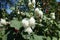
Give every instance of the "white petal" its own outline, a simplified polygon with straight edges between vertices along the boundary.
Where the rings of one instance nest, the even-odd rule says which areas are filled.
[[[25,28],[29,27],[29,20],[25,18],[25,19],[22,20],[22,26]]]
[[[28,34],[32,33],[33,32],[31,28],[29,27],[27,28],[23,31],[28,32]]]
[[[52,19],[55,19],[55,13],[51,13],[50,15]]]
[[[5,19],[1,19],[1,24],[6,25],[6,20]]]
[[[35,0],[32,0],[33,7],[35,8],[35,2],[36,4]]]
[[[29,21],[29,23],[30,27],[34,27],[35,23],[35,21],[34,17],[31,17]]]
[[[35,20],[34,17],[31,17],[29,21],[30,24],[35,24]]]
[[[35,11],[36,16],[38,13],[38,17],[39,15],[42,19],[43,17],[43,13],[40,9],[39,11],[39,8],[36,8]]]
[[[52,19],[55,19],[55,16],[52,16]]]
[[[35,0],[32,0],[32,3],[35,4],[36,3]]]

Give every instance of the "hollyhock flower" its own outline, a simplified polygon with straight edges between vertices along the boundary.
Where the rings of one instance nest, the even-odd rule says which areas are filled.
[[[52,19],[55,19],[55,16],[52,16]]]
[[[54,19],[55,19],[55,13],[50,13],[51,18]]]
[[[35,0],[32,0],[32,3],[35,4],[36,3]]]
[[[26,18],[25,17],[22,21],[22,26],[25,28],[29,27],[29,20]]]
[[[35,14],[40,17],[43,18],[43,13],[40,8],[40,11],[39,8],[36,8],[35,10]]]
[[[32,3],[31,0],[29,0],[28,6],[30,7],[28,8],[35,8],[35,2],[36,4],[35,0],[32,0]]]
[[[1,24],[6,25],[6,20],[5,19],[1,19],[0,23],[1,21]]]
[[[33,7],[35,8],[35,2],[36,4],[35,0],[32,0]]]
[[[32,5],[31,1],[29,1],[28,6],[30,9],[32,6]]]
[[[35,10],[35,14],[38,14],[39,10],[39,8],[36,8]]]
[[[39,14],[41,17],[42,19],[43,17],[43,13],[40,9]]]
[[[28,33],[29,34],[31,34],[33,32],[31,28],[32,27],[29,27],[24,30],[24,31]]]
[[[35,26],[35,21],[34,17],[31,17],[29,20],[29,24],[31,28],[32,27],[33,30]]]

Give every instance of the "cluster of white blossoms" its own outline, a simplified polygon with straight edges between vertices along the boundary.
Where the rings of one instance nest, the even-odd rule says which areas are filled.
[[[54,13],[50,13],[51,18],[54,19],[55,19],[55,13],[53,12]]]
[[[25,18],[22,20],[22,25],[25,29],[25,31],[29,33],[29,34],[34,31],[31,30],[35,28],[35,26],[36,22],[33,16],[31,17],[29,18],[31,19]],[[43,13],[40,9],[39,11],[39,8],[36,8],[35,11],[36,16],[38,16],[42,18],[43,18]]]
[[[28,5],[29,8],[35,8],[35,2],[36,4],[35,0],[31,0],[33,1],[29,0]]]
[[[34,17],[29,18],[31,19],[24,18],[22,21],[22,26],[23,26],[25,30],[23,31],[28,32],[28,34],[32,33],[33,31],[32,30],[35,26],[35,21]]]
[[[40,17],[43,18],[43,10],[42,12],[40,8],[40,11],[39,8],[36,8],[35,11],[35,15]]]

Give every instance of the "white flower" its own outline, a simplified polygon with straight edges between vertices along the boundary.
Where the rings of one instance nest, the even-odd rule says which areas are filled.
[[[29,21],[30,28],[31,26],[32,28],[33,30],[35,26],[35,21],[34,17],[31,17]]]
[[[29,0],[28,5],[29,8],[35,8],[35,2],[36,4],[35,0],[32,0],[32,3],[31,0]]]
[[[28,6],[28,7],[32,7],[32,5],[31,1],[29,1]]]
[[[36,3],[35,0],[32,0],[32,3],[35,4]]]
[[[31,34],[33,32],[31,28],[29,27],[24,30],[24,31],[29,33],[27,34]]]
[[[43,17],[43,13],[40,9],[39,13],[39,17],[40,15],[42,19]]]
[[[54,19],[55,19],[55,13],[50,13],[51,18]]]
[[[42,19],[43,17],[43,13],[40,8],[40,11],[38,7],[37,9],[36,7],[35,12],[36,15],[41,17]]]
[[[35,8],[35,2],[36,4],[35,0],[32,0],[33,7]]]
[[[1,19],[0,23],[1,21],[1,24],[6,25],[6,20],[5,19]]]
[[[52,16],[52,19],[55,19],[55,16]]]
[[[35,10],[35,13],[38,13],[39,11],[39,9],[37,7]]]
[[[29,20],[26,18],[25,17],[22,21],[22,26],[25,28],[29,27]]]

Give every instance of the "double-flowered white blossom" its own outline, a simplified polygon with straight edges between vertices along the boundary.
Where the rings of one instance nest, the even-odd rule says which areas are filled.
[[[33,7],[35,8],[35,4],[36,4],[35,0],[32,0]]]
[[[26,18],[25,17],[22,21],[22,26],[25,28],[29,27],[29,20]]]
[[[55,19],[55,13],[50,13],[51,18],[54,19]]]
[[[33,1],[29,0],[28,3],[28,7],[31,8],[35,8],[35,2],[36,4],[35,0],[31,0]]]
[[[32,27],[29,27],[24,30],[24,31],[28,33],[29,34],[31,34],[33,32],[31,28]]]
[[[39,8],[36,8],[35,11],[36,16],[38,16],[42,18],[43,18],[43,13],[40,8],[40,11]]]
[[[4,25],[6,25],[6,23],[7,23],[5,19],[1,19],[0,23]]]
[[[31,17],[29,20],[29,24],[31,28],[32,27],[33,30],[35,26],[35,21],[34,17]]]
[[[29,9],[31,6],[32,8],[32,3],[30,1],[28,4]]]
[[[24,31],[27,32],[28,32],[28,34],[32,33],[33,31],[31,30],[34,29],[35,27],[35,21],[34,17],[29,18],[31,19],[25,18],[22,20],[22,26],[24,27]],[[32,29],[31,29],[31,28],[32,28]]]

